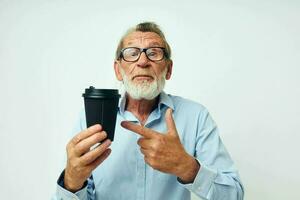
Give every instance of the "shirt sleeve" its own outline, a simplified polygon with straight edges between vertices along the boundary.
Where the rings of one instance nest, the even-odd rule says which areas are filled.
[[[218,129],[215,123],[207,111],[206,110],[205,114],[199,117],[198,127],[196,139],[196,143],[195,158],[200,164],[200,169],[195,178],[193,183],[189,184],[184,184],[179,181],[179,185],[180,184],[187,189],[192,192],[197,196],[207,200],[220,200],[218,199],[227,200],[242,200],[244,195],[244,190],[237,170],[234,166],[233,162],[230,156],[222,142],[219,135]]]
[[[95,189],[94,185],[93,178],[91,177],[85,182],[83,188],[75,193],[73,193],[69,191],[64,188],[64,184],[63,179],[64,175],[64,171],[63,171],[58,179],[57,183],[57,187],[55,196],[51,199],[54,200],[95,200]]]

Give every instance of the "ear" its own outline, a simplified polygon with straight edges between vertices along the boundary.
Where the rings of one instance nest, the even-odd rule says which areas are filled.
[[[120,61],[116,60],[114,62],[114,69],[116,78],[120,81],[122,81],[123,80],[122,75],[120,71],[120,66],[121,68]]]
[[[167,65],[168,69],[166,75],[165,79],[166,77],[166,80],[169,80],[171,78],[172,72],[173,63],[172,60],[169,60]]]

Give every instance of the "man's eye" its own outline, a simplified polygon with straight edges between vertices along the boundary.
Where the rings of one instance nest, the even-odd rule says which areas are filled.
[[[156,56],[157,54],[157,52],[152,52],[148,53],[148,56]]]
[[[138,52],[134,51],[130,52],[129,51],[129,56],[137,56],[138,54]]]
[[[133,52],[130,54],[134,56],[138,55],[138,52]]]

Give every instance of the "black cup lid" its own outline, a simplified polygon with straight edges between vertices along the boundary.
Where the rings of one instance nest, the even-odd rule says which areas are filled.
[[[85,89],[85,93],[84,93],[81,95],[85,98],[120,98],[121,96],[118,92],[118,90],[116,89],[96,89],[95,87],[91,86],[90,87]]]

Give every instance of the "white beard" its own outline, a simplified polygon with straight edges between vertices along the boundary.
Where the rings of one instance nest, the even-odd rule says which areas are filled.
[[[144,99],[149,100],[151,100],[155,98],[163,91],[165,84],[165,79],[167,72],[167,68],[162,72],[160,77],[154,77],[154,80],[150,82],[146,80],[138,84],[134,83],[130,78],[128,78],[123,69],[120,66],[120,71],[122,75],[123,80],[123,84],[126,92],[129,94],[131,98],[138,100]]]

